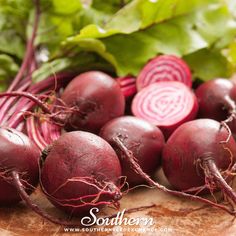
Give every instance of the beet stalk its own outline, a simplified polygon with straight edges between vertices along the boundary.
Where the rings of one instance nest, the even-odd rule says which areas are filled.
[[[34,43],[36,36],[36,34],[38,27],[40,16],[40,0],[34,0],[35,8],[35,16],[33,25],[33,29],[31,37],[28,41],[27,44],[26,48],[26,52],[24,56],[24,58],[19,71],[11,84],[8,89],[7,92],[10,92],[16,89],[16,88],[21,81],[27,70],[28,69],[31,67],[31,61],[35,61],[31,59],[34,55]],[[1,112],[0,115],[0,123],[2,123],[2,120],[5,115],[7,110],[11,107],[11,104],[15,101],[13,100],[7,101],[7,99],[5,98],[3,98],[0,105]],[[26,80],[28,83],[27,79]]]

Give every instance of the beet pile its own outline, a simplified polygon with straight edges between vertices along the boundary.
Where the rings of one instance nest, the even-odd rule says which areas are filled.
[[[0,205],[13,205],[22,200],[39,215],[57,224],[74,225],[69,221],[65,221],[53,217],[31,201],[29,196],[39,184],[41,191],[55,207],[72,216],[83,216],[93,207],[119,207],[123,193],[135,187],[145,184],[170,194],[202,202],[221,209],[235,216],[236,194],[232,186],[236,170],[236,143],[234,139],[236,135],[236,84],[229,80],[220,78],[202,83],[195,91],[192,87],[192,79],[191,70],[183,59],[173,55],[159,55],[146,63],[137,77],[129,75],[115,79],[114,76],[101,71],[93,70],[78,74],[63,72],[49,77],[37,83],[31,82],[31,73],[37,68],[35,64],[34,43],[40,15],[40,5],[36,0],[36,11],[32,34],[27,43],[27,48],[21,68],[6,92],[0,94],[0,174]],[[162,169],[173,189],[169,189],[154,180],[154,175],[158,167]],[[223,199],[215,200],[218,191]],[[209,200],[204,194],[213,195]]]

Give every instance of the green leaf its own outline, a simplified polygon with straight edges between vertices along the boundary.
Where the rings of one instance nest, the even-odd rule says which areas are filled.
[[[70,57],[64,58],[62,57],[54,60],[50,62],[44,63],[33,73],[32,78],[33,82],[37,82],[41,81],[50,76],[56,74],[60,72],[71,72],[75,73],[76,72],[78,73],[83,72],[89,70],[95,70],[97,69],[107,71],[112,71],[112,69],[111,65],[108,65],[107,62],[93,53],[85,52],[80,52],[78,53],[77,53],[76,57]]]
[[[91,36],[93,33],[93,26],[87,27],[83,30],[82,30],[80,35],[72,39],[71,38],[71,43],[76,44],[86,50],[96,51],[111,63],[116,69],[119,76],[130,74],[136,75],[144,64],[151,58],[160,53],[169,54],[174,54],[180,56],[196,51],[209,45],[200,37],[202,36],[192,29],[192,24],[187,20],[191,19],[191,14],[190,16],[180,17],[161,23],[155,25],[146,29],[128,35],[124,34],[118,34],[101,38],[96,40],[97,32],[95,28],[94,37],[85,38],[86,33]],[[94,42],[96,42],[97,47],[94,47]],[[86,40],[86,45],[83,44]],[[99,47],[102,50],[98,50]]]
[[[51,62],[45,63],[37,70],[32,74],[32,78],[34,82],[37,82],[42,80],[46,78],[51,75],[64,70],[65,69],[70,65],[71,61],[69,58],[59,58],[61,59],[57,59]]]
[[[184,58],[193,70],[193,75],[198,78],[204,79],[205,81],[216,78],[217,77],[229,77],[228,64],[227,60],[220,52],[207,49],[203,49],[189,55],[185,57]]]
[[[75,13],[81,9],[82,7],[81,1],[79,0],[70,0],[69,2],[64,0],[52,0],[53,4],[55,12],[55,13],[65,15],[63,14],[68,15],[68,14],[70,15]]]
[[[91,6],[93,8],[101,12],[103,12],[107,14],[111,15],[117,12],[121,8],[128,3],[132,1],[130,0],[105,0],[107,1],[101,0],[93,0]]]
[[[22,58],[24,54],[25,48],[24,44],[22,39],[15,34],[15,32],[8,30],[9,31],[5,31],[0,34],[0,52],[8,54],[13,55],[19,58]]]
[[[201,36],[192,30],[185,21],[181,21],[177,21],[177,20],[166,23],[159,24],[150,28],[146,30],[134,33],[127,37],[120,35],[115,36],[103,40],[108,52],[116,58],[117,64],[116,68],[119,75],[123,75],[130,74],[137,75],[140,70],[145,63],[150,59],[154,57],[160,53],[167,54],[171,54],[180,56],[185,55],[198,50],[207,46],[206,42],[201,38]],[[122,45],[122,48],[121,48],[116,45]]]
[[[11,78],[12,79],[14,77],[17,72],[19,68],[18,66],[11,57],[5,54],[0,54],[0,91],[4,91],[6,88]]]
[[[236,34],[236,22],[233,18],[227,6],[226,5],[222,5],[216,4],[218,5],[213,5],[202,11],[197,12],[196,17],[196,26],[198,31],[206,41],[210,44],[217,43],[216,47],[222,48],[229,44],[235,36]]]
[[[191,54],[205,48],[209,49],[210,53],[216,54],[219,60],[215,60],[221,62],[223,67],[228,60],[221,54],[221,49],[227,47],[228,45],[236,35],[236,23],[226,5],[219,1],[199,1],[191,0],[187,2],[180,0],[161,0],[157,1],[135,0],[119,11],[102,27],[98,25],[89,25],[83,28],[78,35],[69,38],[65,43],[66,46],[77,46],[82,50],[92,51],[96,52],[112,64],[116,69],[117,75],[122,76],[129,74],[137,75],[140,70],[148,60],[159,54],[172,54],[180,56],[184,56]],[[205,75],[209,78],[209,74],[199,73]]]
[[[82,38],[91,37],[102,38],[110,36],[116,34],[129,34],[139,30],[144,29],[154,24],[160,23],[178,16],[185,15],[192,12],[196,10],[200,7],[206,5],[206,1],[202,0],[189,0],[187,4],[185,0],[161,0],[157,1],[151,0],[134,0],[119,11],[103,25],[89,25],[82,29],[79,35],[75,36],[75,38]],[[214,2],[217,0],[211,0],[207,2]]]

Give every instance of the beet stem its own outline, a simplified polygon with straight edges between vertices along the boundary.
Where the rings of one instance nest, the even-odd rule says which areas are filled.
[[[5,123],[8,119],[10,115],[16,108],[16,104],[14,103],[16,100],[16,99],[14,96],[13,98],[9,98],[2,107],[1,109],[0,116],[0,122],[1,124],[5,124]],[[20,92],[22,92],[27,89],[30,85],[30,81],[27,82],[26,82],[20,87],[19,87],[17,91]]]
[[[36,34],[38,27],[40,15],[40,0],[34,0],[35,4],[35,17],[33,26],[33,30],[32,35],[30,39],[27,44],[26,54],[25,55],[20,69],[18,73],[10,86],[7,91],[9,92],[12,91],[19,82],[23,75],[28,65],[31,61],[31,58],[33,53],[34,47],[34,43],[36,36]]]
[[[172,190],[171,190],[160,184],[151,179],[141,168],[137,162],[136,163],[135,158],[132,152],[127,149],[119,137],[116,137],[113,139],[118,148],[125,154],[126,162],[127,160],[131,167],[131,168],[144,179],[145,179],[148,184],[164,192],[180,197],[185,197],[195,201],[197,201],[208,204],[221,209],[227,212],[232,215],[235,215],[235,211],[229,209],[223,205],[218,204],[207,199],[194,195],[188,194],[183,192]]]
[[[26,71],[26,70],[30,63],[32,58],[34,47],[34,43],[36,36],[36,34],[38,27],[40,16],[40,0],[34,0],[35,4],[35,17],[33,25],[33,29],[31,37],[28,41],[26,47],[26,52],[24,56],[23,61],[21,65],[20,69],[17,74],[13,81],[9,87],[7,91],[8,92],[9,92],[15,89],[15,88],[18,84]],[[5,105],[7,98],[3,99],[0,105],[0,107],[1,109],[4,105],[4,110],[8,110],[9,106],[10,105]]]
[[[45,113],[53,115],[52,114],[52,113],[48,107],[38,98],[32,94],[28,92],[16,92],[12,91],[14,92],[8,92],[0,94],[0,98],[6,96],[12,97],[17,96],[25,97],[29,99],[38,105]],[[61,118],[57,116],[50,116],[51,119],[59,123],[63,124],[65,123],[65,119]]]
[[[47,142],[41,134],[38,126],[36,122],[34,117],[29,117],[26,122],[27,134],[28,132],[29,137],[33,140],[36,145],[40,150],[41,151],[47,147],[50,143]]]

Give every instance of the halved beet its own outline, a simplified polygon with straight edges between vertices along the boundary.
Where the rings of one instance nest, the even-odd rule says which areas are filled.
[[[174,81],[164,81],[162,82],[154,83],[143,89],[135,96],[132,102],[132,111],[135,116],[142,118],[161,128],[165,136],[168,137],[179,125],[196,117],[198,109],[198,105],[197,100],[193,92],[187,86],[180,82]]]
[[[137,89],[140,90],[149,85],[156,82],[163,81],[178,81],[183,83],[189,87],[193,86],[192,85],[192,77],[190,69],[186,63],[185,61],[178,57],[171,55],[162,55],[157,57],[156,57],[147,63],[141,71],[137,79],[136,86],[137,84]]]
[[[125,97],[126,98],[130,97],[136,94],[137,90],[136,85],[136,78],[135,78],[131,76],[127,76],[125,77],[121,77],[117,78],[117,81],[120,86],[122,92]]]

